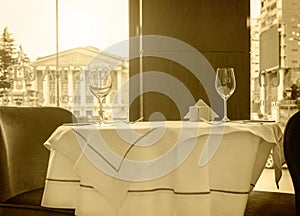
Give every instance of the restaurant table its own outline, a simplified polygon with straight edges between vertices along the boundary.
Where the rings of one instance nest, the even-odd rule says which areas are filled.
[[[275,180],[269,184],[277,184],[281,176],[281,159],[280,144],[282,140],[282,133],[277,123],[273,122],[239,121],[210,123],[206,122],[172,121],[159,122],[116,123],[99,126],[95,124],[84,124],[64,125],[59,127],[44,144],[46,148],[50,150],[50,155],[47,175],[42,202],[42,206],[60,208],[76,208],[75,215],[122,215],[126,216],[143,215],[173,215],[218,215],[243,216],[247,202],[248,195],[253,189],[264,167],[271,150],[273,151],[275,163]]]

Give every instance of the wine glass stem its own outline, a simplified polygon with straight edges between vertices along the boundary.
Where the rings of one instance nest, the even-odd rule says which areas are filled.
[[[99,99],[99,104],[100,108],[99,111],[99,115],[100,121],[99,119],[100,126],[103,121],[103,99],[101,96]]]
[[[224,100],[224,114],[223,121],[225,121],[229,120],[227,116],[227,101],[224,97],[223,102]]]

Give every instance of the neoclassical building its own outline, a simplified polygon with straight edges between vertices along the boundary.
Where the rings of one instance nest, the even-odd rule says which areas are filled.
[[[91,66],[108,67],[112,70],[112,75],[113,82],[111,91],[104,101],[105,116],[108,118],[127,118],[128,114],[128,87],[125,85],[128,80],[128,62],[127,58],[122,57],[106,52],[102,52],[94,47],[89,46],[85,47],[80,47],[68,50],[55,54],[38,58],[29,65],[17,66],[9,68],[9,76],[13,83],[12,88],[6,92],[1,102],[5,105],[36,106],[59,106],[70,110],[79,118],[92,118],[98,115],[98,100],[93,96],[89,90],[89,70]]]

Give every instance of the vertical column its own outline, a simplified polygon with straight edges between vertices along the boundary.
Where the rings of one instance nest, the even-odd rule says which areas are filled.
[[[43,93],[44,101],[44,105],[49,105],[49,90],[50,92],[49,85],[49,77],[47,74],[44,78],[43,83]]]
[[[40,80],[38,78],[37,72],[35,68],[34,70],[34,74],[35,78],[32,82],[31,80],[32,89],[34,92],[32,98],[33,96],[32,100],[33,99],[32,105],[35,106],[37,106],[39,103],[38,98],[39,100],[38,93],[39,91],[38,86],[38,82],[40,82]]]
[[[62,94],[62,77],[61,79],[62,73],[62,68],[61,70],[59,69],[57,70],[55,70],[55,74],[56,88],[55,90],[56,94],[56,99],[57,99],[56,103],[57,107],[62,107],[62,103],[61,105],[60,101]]]
[[[260,78],[259,76],[260,82],[260,110],[262,114],[265,114],[265,93],[266,89],[265,85],[266,87],[265,77],[265,73],[260,73]]]
[[[68,72],[68,96],[71,97],[73,98],[71,99],[74,99],[74,88],[73,73],[73,69],[71,66]],[[73,101],[74,100],[69,101],[71,100],[68,101],[69,106],[72,106],[73,102]]]
[[[278,78],[279,78],[278,92],[277,99],[279,101],[283,99],[284,85],[284,77],[285,69],[281,68],[280,68],[278,72],[279,74]]]
[[[117,85],[116,90],[118,94],[117,95],[118,99],[117,97],[117,105],[120,106],[122,102],[122,96],[123,96],[122,92],[118,92],[119,88],[120,89],[122,85],[122,67],[121,70],[117,70]]]
[[[80,105],[81,109],[83,107],[83,109],[83,110],[82,110],[80,110],[81,115],[85,115],[86,114],[82,112],[84,111],[86,107],[86,71],[82,71],[84,72],[79,76],[81,76],[80,87]]]
[[[279,26],[278,33],[279,31],[279,68],[278,73],[279,73],[278,77],[279,81],[277,97],[278,102],[279,101],[283,99],[284,85],[284,76],[286,65],[286,55],[285,51],[286,47],[286,41],[285,37],[286,33],[286,25],[283,23],[282,22]]]

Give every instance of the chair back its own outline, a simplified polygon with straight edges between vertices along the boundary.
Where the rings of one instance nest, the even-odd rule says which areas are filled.
[[[295,197],[296,215],[300,215],[300,112],[297,112],[289,119],[285,128],[284,133],[284,140],[283,144],[284,150],[284,154],[287,166],[291,176],[294,188],[295,193]]]
[[[42,145],[57,127],[64,123],[76,122],[75,116],[69,111],[61,108],[53,107],[0,107],[0,203],[1,203],[21,193],[42,188],[44,187],[49,157],[49,151]]]

